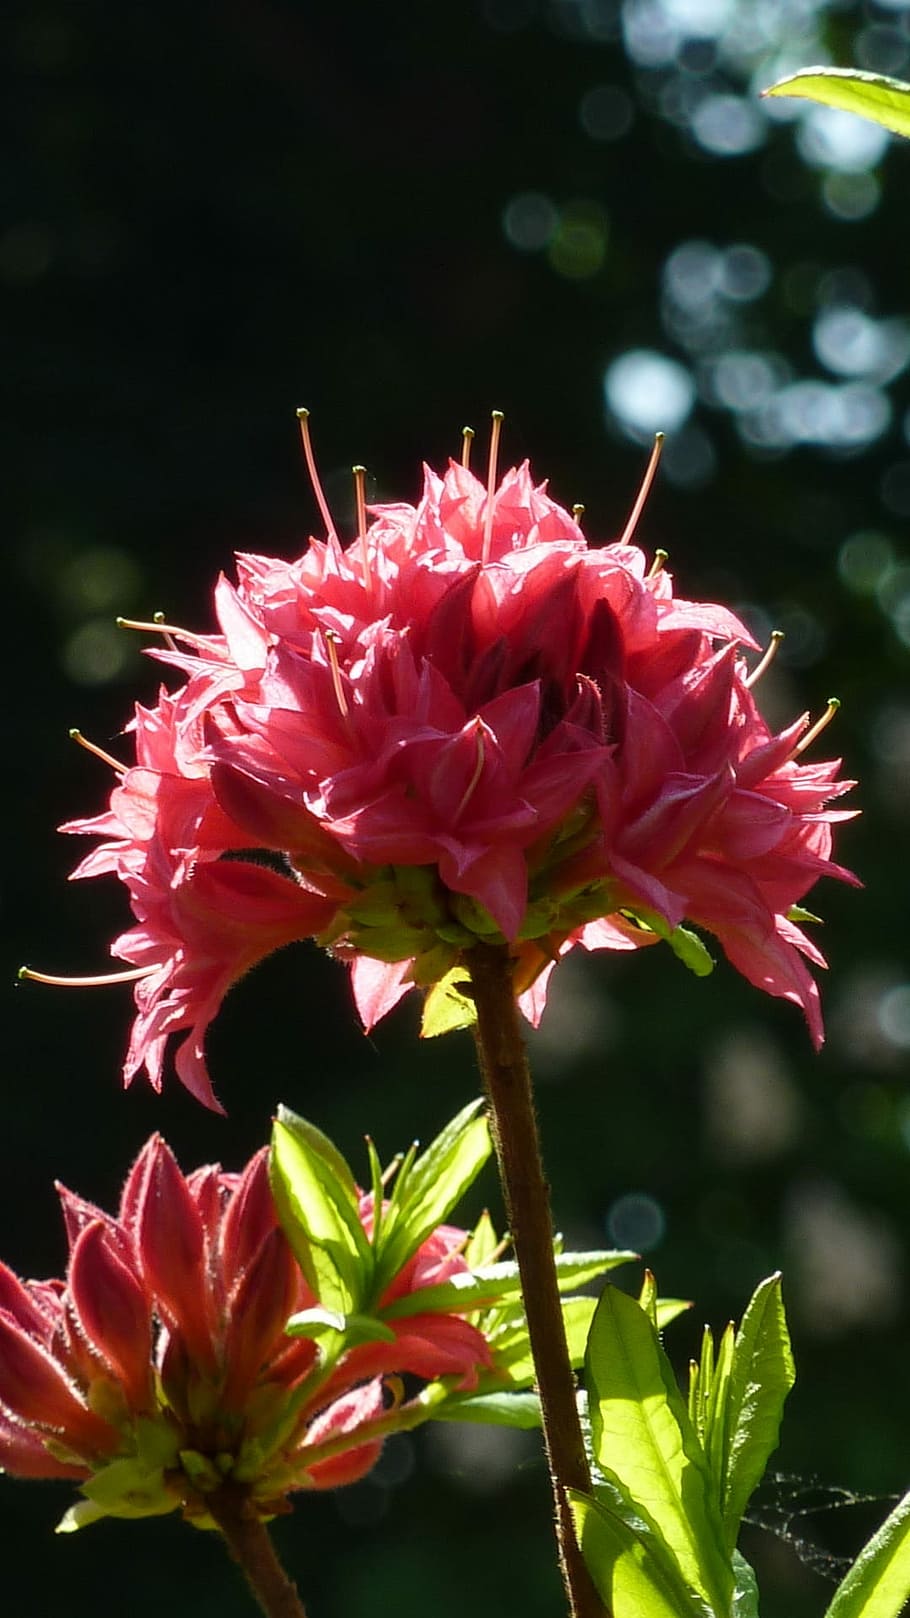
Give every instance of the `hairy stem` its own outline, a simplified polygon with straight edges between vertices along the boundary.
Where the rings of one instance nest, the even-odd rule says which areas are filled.
[[[207,1497],[208,1508],[221,1533],[232,1558],[243,1572],[249,1588],[266,1618],[306,1618],[305,1610],[294,1585],[284,1572],[265,1524],[259,1518],[246,1490],[226,1481],[217,1491]]]
[[[578,1416],[575,1379],[569,1359],[554,1260],[549,1188],[544,1176],[529,1068],[519,1024],[511,960],[506,946],[479,944],[465,953],[477,1014],[475,1038],[483,1078],[492,1113],[493,1132],[510,1229],[519,1270],[542,1413],[544,1438],[554,1495],[556,1530],[562,1572],[572,1618],[604,1618],[604,1609],[587,1572],[576,1539],[566,1490],[591,1491],[591,1480]]]

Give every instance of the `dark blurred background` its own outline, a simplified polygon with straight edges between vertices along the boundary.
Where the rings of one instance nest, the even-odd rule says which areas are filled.
[[[910,289],[910,150],[864,123],[792,103],[759,104],[756,91],[791,69],[824,60],[910,76],[910,9],[904,4],[817,4],[804,0],[491,0],[394,6],[254,0],[192,5],[7,0],[0,240],[8,604],[7,984],[20,960],[69,973],[101,970],[127,913],[116,883],[65,886],[79,848],[54,834],[56,822],[102,808],[109,775],[66,739],[71,724],[114,750],[135,696],[153,701],[158,674],[113,617],[163,609],[179,624],[210,629],[212,580],[235,548],[294,555],[319,524],[299,452],[294,406],[310,406],[320,465],[337,516],[348,520],[352,461],[368,464],[374,498],[414,499],[422,458],[440,467],[470,421],[484,438],[491,407],[505,410],[504,465],[527,456],[563,503],[585,502],[591,540],[616,538],[631,505],[655,428],[668,431],[664,466],[638,535],[668,549],[681,593],[731,602],[763,638],[774,625],[788,633],[762,699],[779,724],[837,694],[844,709],[815,756],[843,751],[865,815],[839,836],[839,854],[867,883],[862,894],[827,884],[809,901],[826,916],[828,1047],[816,1058],[796,1010],[764,999],[725,966],[698,982],[665,950],[563,966],[533,1050],[557,1221],[571,1244],[630,1244],[645,1252],[665,1292],[696,1300],[666,1341],[682,1373],[705,1319],[721,1329],[766,1273],[783,1267],[799,1372],[763,1510],[778,1531],[747,1530],[767,1618],[822,1614],[840,1568],[907,1485],[907,1185],[910,1160],[910,971],[905,930],[910,769]],[[211,1067],[229,1117],[208,1116],[171,1080],[158,1100],[141,1081],[120,1093],[129,990],[77,994],[28,986],[7,996],[0,1251],[24,1275],[58,1274],[63,1251],[53,1178],[111,1207],[127,1165],[151,1129],[163,1131],[186,1167],[217,1158],[235,1168],[263,1141],[279,1098],[312,1117],[360,1162],[366,1130],[385,1154],[438,1128],[477,1087],[467,1036],[421,1046],[410,1000],[367,1041],[356,1026],[343,969],[303,946],[274,957],[235,990],[209,1037]],[[544,1474],[532,1439],[442,1427],[390,1445],[375,1475],[349,1492],[302,1499],[277,1536],[313,1617],[558,1615]],[[103,1523],[70,1540],[52,1537],[70,1490],[1,1479],[5,1613],[242,1615],[252,1610],[214,1539],[177,1522]],[[498,1201],[492,1170],[473,1206]]]

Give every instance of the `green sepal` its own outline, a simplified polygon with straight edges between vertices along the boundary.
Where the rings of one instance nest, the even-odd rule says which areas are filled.
[[[98,1470],[81,1487],[81,1492],[94,1510],[87,1512],[76,1507],[73,1513],[68,1513],[58,1527],[59,1532],[71,1531],[103,1516],[133,1519],[168,1514],[180,1505],[179,1495],[167,1485],[162,1467],[150,1468],[137,1457],[123,1457],[114,1460]]]
[[[479,1097],[460,1111],[419,1157],[409,1155],[399,1168],[384,1216],[382,1235],[376,1251],[375,1296],[379,1296],[422,1243],[446,1218],[489,1158],[492,1147],[486,1116],[478,1116],[483,1100]]]
[[[718,1615],[728,1613],[733,1590],[733,1575],[725,1549],[715,1491],[703,1452],[654,1326],[636,1301],[608,1285],[597,1307],[588,1343],[585,1374],[594,1457],[607,1485],[614,1484],[621,1498],[632,1503],[647,1532],[677,1567],[684,1585]]]
[[[425,997],[420,1033],[422,1038],[432,1038],[453,1031],[472,1027],[476,1022],[476,1007],[472,998],[461,991],[468,981],[465,969],[457,965],[430,987]]]
[[[694,931],[682,926],[678,926],[667,933],[667,941],[677,958],[697,977],[706,977],[714,971],[715,961],[703,941]]]
[[[800,97],[839,110],[853,113],[879,124],[896,134],[910,137],[910,84],[882,75],[826,66],[806,68],[761,92],[768,97]]]
[[[796,1377],[781,1294],[781,1275],[774,1274],[759,1285],[749,1303],[734,1341],[724,1417],[722,1513],[728,1550],[733,1548],[748,1500],[763,1475],[770,1455],[777,1446],[783,1405]],[[719,1448],[714,1448],[712,1461],[719,1455]]]
[[[373,1251],[360,1219],[358,1190],[345,1160],[325,1135],[308,1122],[282,1106],[274,1125],[270,1158],[270,1177],[278,1218],[304,1274],[321,1305],[346,1315],[355,1313],[371,1289],[374,1265]]]
[[[689,1590],[673,1561],[651,1537],[637,1531],[601,1501],[570,1489],[569,1497],[577,1535],[584,1559],[596,1588],[612,1618],[711,1618],[704,1604]]]
[[[825,1618],[899,1618],[910,1596],[910,1493],[907,1493],[861,1552],[839,1586],[827,1610]]]
[[[820,925],[824,924],[822,919],[810,911],[799,905],[793,905],[787,910],[786,915],[788,920],[798,923],[804,923]]]

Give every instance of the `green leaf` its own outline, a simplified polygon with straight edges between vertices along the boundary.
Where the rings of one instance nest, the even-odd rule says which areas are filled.
[[[385,1214],[383,1231],[377,1254],[376,1292],[380,1294],[425,1239],[449,1214],[490,1156],[492,1146],[486,1117],[477,1115],[484,1102],[481,1097],[460,1111],[419,1158],[402,1164],[395,1181],[394,1190]]]
[[[464,1254],[465,1262],[472,1271],[491,1262],[500,1243],[488,1211],[484,1209],[465,1247]]]
[[[648,1317],[654,1327],[658,1329],[657,1306],[657,1285],[652,1271],[646,1270],[638,1300],[640,1307]]]
[[[395,1333],[379,1319],[366,1315],[345,1315],[336,1311],[317,1306],[298,1312],[290,1317],[285,1328],[288,1335],[295,1337],[305,1337],[320,1342],[328,1340],[331,1346],[332,1359],[336,1358],[341,1351],[367,1341],[395,1341]],[[340,1345],[332,1340],[340,1336],[343,1340]]]
[[[421,1027],[421,1038],[431,1038],[460,1029],[472,1027],[476,1021],[476,1009],[473,999],[461,991],[468,981],[464,967],[456,966],[430,988],[425,998]]]
[[[898,1618],[910,1596],[910,1492],[901,1500],[882,1526],[864,1548],[838,1588],[827,1610],[826,1618]]]
[[[733,1618],[759,1618],[759,1593],[755,1573],[751,1566],[738,1551],[734,1550],[732,1554],[732,1561],[736,1579],[736,1584],[733,1600]]]
[[[716,1614],[728,1613],[734,1583],[707,1464],[656,1331],[636,1301],[608,1285],[597,1308],[588,1343],[586,1378],[594,1455],[607,1481],[615,1481],[666,1547],[688,1589],[698,1594]]]
[[[672,1561],[648,1539],[638,1533],[601,1502],[574,1491],[569,1491],[571,1507],[581,1551],[599,1595],[613,1618],[706,1618],[704,1605],[692,1596]]]
[[[731,1435],[730,1420],[730,1395],[735,1343],[732,1324],[728,1324],[722,1335],[715,1359],[712,1345],[713,1370],[704,1394],[702,1442],[715,1485],[718,1506],[723,1515],[723,1502],[727,1483]],[[738,1522],[727,1535],[728,1545],[731,1550],[736,1542]]]
[[[270,1172],[273,1193],[280,1222],[305,1275],[321,1305],[344,1315],[354,1313],[369,1290],[373,1272],[373,1252],[360,1220],[358,1191],[348,1166],[332,1143],[316,1127],[282,1107],[273,1129]]]
[[[687,1299],[663,1298],[658,1297],[656,1301],[656,1327],[661,1331],[681,1315],[689,1311],[692,1307],[692,1301]]]
[[[445,1282],[418,1290],[395,1300],[382,1311],[383,1319],[395,1319],[429,1311],[468,1313],[491,1307],[500,1302],[521,1297],[521,1284],[517,1262],[504,1261],[498,1264],[479,1267],[471,1273],[462,1272]],[[638,1256],[626,1251],[595,1251],[554,1255],[560,1293],[585,1284]]]
[[[750,1496],[763,1475],[769,1457],[777,1445],[783,1405],[796,1377],[781,1294],[780,1274],[775,1274],[759,1285],[747,1309],[734,1342],[727,1400],[723,1503],[722,1510],[728,1548],[735,1544],[742,1516]]]
[[[804,98],[829,107],[856,114],[877,123],[899,135],[910,136],[910,85],[902,81],[879,75],[852,70],[827,67],[810,67],[773,85],[761,93],[769,97],[788,96]]]
[[[502,1426],[527,1430],[539,1427],[541,1419],[539,1401],[536,1394],[523,1392],[492,1392],[474,1396],[453,1398],[435,1408],[433,1418],[448,1421]]]

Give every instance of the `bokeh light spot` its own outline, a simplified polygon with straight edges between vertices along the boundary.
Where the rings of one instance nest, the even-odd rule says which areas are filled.
[[[645,1253],[657,1247],[665,1234],[666,1220],[660,1204],[650,1195],[635,1192],[627,1194],[617,1199],[608,1211],[606,1218],[606,1227],[611,1240],[620,1248],[630,1248],[640,1253]]]
[[[691,373],[676,361],[653,350],[639,349],[628,351],[612,362],[605,373],[604,390],[609,411],[627,435],[638,442],[648,442],[658,430],[671,434],[681,427],[691,412],[695,399],[695,385]]]
[[[514,196],[506,206],[502,219],[504,233],[512,246],[523,252],[531,252],[543,250],[552,239],[559,222],[558,211],[548,197],[536,192],[527,192]]]

